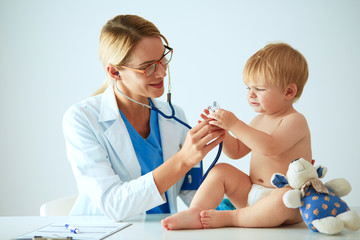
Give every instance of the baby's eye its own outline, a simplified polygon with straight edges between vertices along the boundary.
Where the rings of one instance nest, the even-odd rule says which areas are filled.
[[[256,91],[265,91],[265,89],[263,88],[255,88]]]

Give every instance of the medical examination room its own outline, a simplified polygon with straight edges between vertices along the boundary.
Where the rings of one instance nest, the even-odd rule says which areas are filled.
[[[0,183],[0,239],[273,239],[360,239],[360,44],[360,1],[356,0],[237,0],[184,0],[180,1],[148,0],[59,1],[49,0],[0,0],[0,102],[1,106]]]

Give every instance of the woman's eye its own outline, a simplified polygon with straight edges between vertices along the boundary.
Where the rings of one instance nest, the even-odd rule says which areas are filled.
[[[144,66],[142,66],[137,69],[142,70],[146,70],[146,69],[154,67],[154,65],[156,64],[152,63]]]
[[[139,68],[139,70],[144,70],[148,68],[148,67],[152,65],[147,65],[147,66]]]

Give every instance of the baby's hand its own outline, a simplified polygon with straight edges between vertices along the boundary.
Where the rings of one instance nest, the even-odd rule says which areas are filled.
[[[204,113],[206,114],[201,114],[200,117],[204,120],[206,120],[210,118],[208,117],[209,115],[210,114],[215,111],[215,110],[220,108],[220,106],[217,101],[214,101],[212,105],[205,109],[204,108]],[[202,121],[198,121],[199,123]]]
[[[217,126],[226,130],[230,131],[232,126],[235,124],[238,119],[237,118],[232,112],[222,109],[216,109],[214,112],[207,116],[207,118],[215,119],[209,122],[209,124]]]

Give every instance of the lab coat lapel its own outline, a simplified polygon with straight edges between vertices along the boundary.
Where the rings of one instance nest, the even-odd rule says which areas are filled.
[[[181,130],[182,126],[172,119],[167,119],[159,115],[159,126],[162,145],[163,155],[163,160],[166,161],[178,151],[179,151],[182,146],[180,143],[181,143],[181,134],[183,133]],[[167,115],[171,115],[171,109],[166,103],[155,100],[157,99],[152,99],[153,102],[155,106],[156,107],[161,111]]]
[[[138,161],[136,155],[133,145],[126,127],[123,120],[119,117],[114,123],[113,125],[109,127],[105,134],[113,148],[118,156],[118,158],[124,165],[128,171],[131,180],[141,176],[141,169]]]
[[[102,99],[99,121],[114,121],[105,132],[105,135],[112,146],[118,157],[128,169],[128,173],[132,179],[141,176],[141,168],[136,156],[136,154],[124,122],[120,115],[112,85],[105,90]],[[172,156],[182,147],[181,142],[182,126],[173,120],[166,119],[159,115],[159,123],[160,135],[162,144],[163,158],[164,162]],[[171,109],[166,103],[158,101],[155,99],[151,99],[156,107],[167,115],[171,115]]]
[[[163,154],[163,158],[164,162],[166,161],[182,148],[182,144],[181,146],[182,140],[181,142],[183,132],[181,128],[185,127],[179,124],[175,120],[171,119],[167,119],[159,115],[159,126],[162,145]],[[180,190],[180,185],[175,184],[167,191],[169,200],[173,204],[170,204],[171,213],[176,213],[177,211],[176,199]],[[157,101],[153,98],[152,100],[155,106],[161,111],[167,115],[171,115],[171,110],[167,103]],[[182,179],[179,181],[181,182],[184,180]]]
[[[109,86],[103,94],[99,120],[100,121],[114,121],[105,132],[105,135],[113,148],[118,157],[117,157],[124,165],[128,172],[130,179],[134,179],[141,176],[141,169],[138,161],[128,132],[124,122],[120,115],[115,96],[112,86]]]

